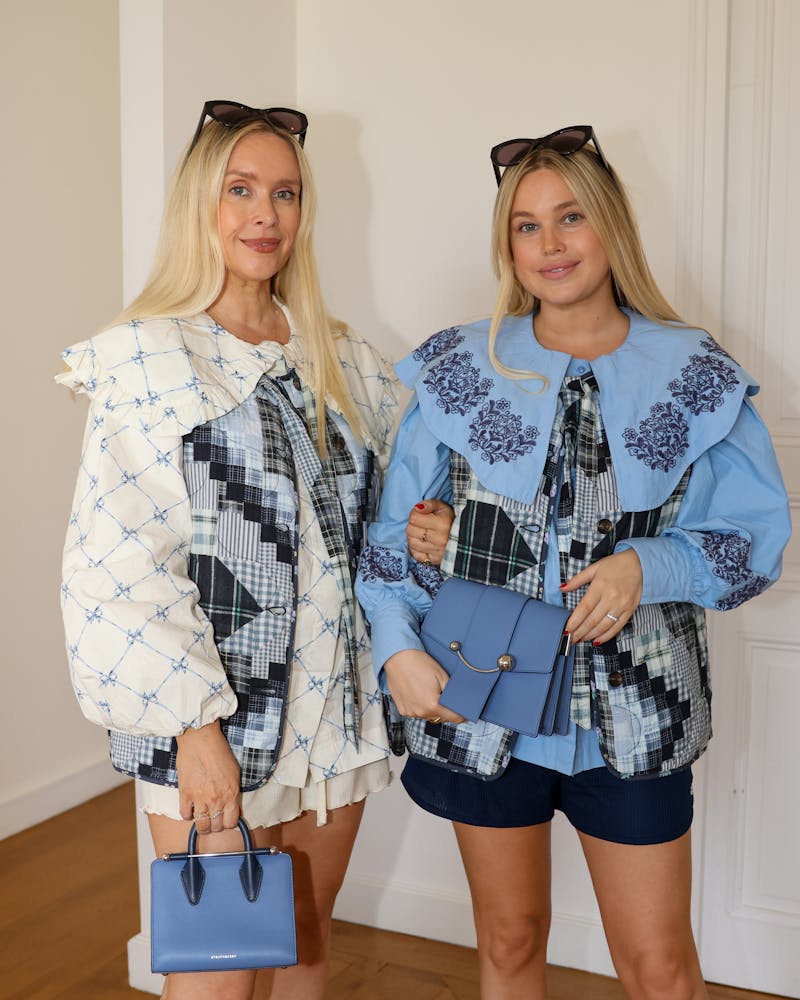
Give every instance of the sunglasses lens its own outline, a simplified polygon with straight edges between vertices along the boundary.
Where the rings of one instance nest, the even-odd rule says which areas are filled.
[[[545,145],[549,148],[562,155],[569,155],[576,152],[584,146],[589,140],[589,133],[581,129],[570,129],[556,134],[549,138]]]
[[[228,127],[237,125],[249,118],[253,117],[253,113],[250,109],[244,108],[240,105],[228,102],[215,102],[207,106],[207,114],[215,120]]]
[[[267,116],[272,124],[294,135],[304,132],[307,127],[307,122],[304,115],[298,112],[288,109],[271,109],[267,112]]]
[[[495,149],[493,159],[496,164],[501,167],[508,167],[520,162],[533,146],[529,140],[513,140],[502,144]]]

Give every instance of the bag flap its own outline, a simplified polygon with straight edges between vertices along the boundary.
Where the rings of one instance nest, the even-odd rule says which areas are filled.
[[[550,673],[563,638],[564,626],[569,616],[568,609],[543,603],[508,589],[450,577],[444,582],[421,628],[421,636],[427,648],[430,643],[437,646],[436,659],[443,650],[449,654],[443,665],[452,675],[454,663],[458,663],[458,653],[450,651],[450,642],[458,641],[461,655],[470,665],[483,671],[497,669],[499,656],[510,654],[513,659],[512,672]],[[474,677],[485,676],[495,682],[500,673],[484,674],[474,673]]]

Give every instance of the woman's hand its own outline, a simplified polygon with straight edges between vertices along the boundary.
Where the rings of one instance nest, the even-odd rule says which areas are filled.
[[[199,834],[206,834],[236,827],[240,813],[240,768],[217,721],[196,729],[188,729],[178,737],[177,765],[181,815],[183,819],[194,820]]]
[[[419,502],[410,512],[406,532],[409,551],[415,560],[426,565],[440,566],[449,537],[450,529],[455,516],[452,507],[443,501],[435,498]]]
[[[439,697],[449,678],[447,673],[436,660],[423,651],[407,649],[396,653],[387,660],[384,668],[391,695],[400,714],[407,717],[426,719],[433,722],[443,722],[460,723],[465,721],[463,717],[439,704]]]
[[[571,592],[588,585],[587,590],[567,621],[566,629],[572,636],[573,642],[592,640],[596,646],[614,637],[630,619],[640,602],[643,582],[641,565],[635,550],[628,549],[602,559],[577,574],[560,588],[565,592]]]

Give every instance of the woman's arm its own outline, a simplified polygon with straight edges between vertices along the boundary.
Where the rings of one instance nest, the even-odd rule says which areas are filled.
[[[73,507],[64,550],[62,604],[72,680],[83,712],[90,720],[105,727],[134,734],[172,736],[232,714],[237,704],[215,646],[211,624],[198,604],[199,592],[188,574],[188,557],[192,531],[190,504],[183,475],[183,440],[178,434],[151,438],[131,412],[117,420],[112,409],[93,399],[89,413]]]
[[[750,402],[746,400],[729,435],[698,459],[693,466],[690,480],[674,526],[655,539],[631,539],[618,544],[615,551],[634,548],[644,569],[642,602],[688,601],[717,610],[729,610],[762,592],[780,577],[783,551],[791,534],[791,520],[786,492],[768,431]]]
[[[782,554],[791,531],[788,500],[767,429],[750,402],[746,400],[730,433],[696,460],[674,525],[655,538],[632,538],[617,543],[614,554],[595,563],[569,581],[565,591],[589,585],[568,624],[576,640],[607,641],[621,629],[639,603],[688,602],[719,610],[732,609],[763,591],[780,576]],[[608,611],[620,620],[615,623],[605,617]]]
[[[431,593],[426,589],[428,569],[410,558],[406,540],[406,527],[410,510],[421,496],[451,499],[449,476],[449,450],[434,438],[421,419],[416,404],[412,404],[400,424],[384,486],[379,517],[369,530],[369,544],[362,553],[355,590],[371,626],[374,666],[379,676],[385,665],[388,684],[402,714],[424,717],[439,717],[448,721],[462,721],[460,717],[438,705],[438,697],[447,680],[447,673],[426,654],[419,636],[420,623],[432,603]]]

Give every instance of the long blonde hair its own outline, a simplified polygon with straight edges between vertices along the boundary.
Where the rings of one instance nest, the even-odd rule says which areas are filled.
[[[495,353],[496,339],[505,315],[522,316],[538,308],[539,300],[524,288],[515,274],[510,242],[510,216],[517,189],[524,176],[539,170],[549,169],[558,174],[568,186],[598,237],[609,260],[614,297],[618,306],[628,308],[654,321],[682,323],[680,318],[660,291],[647,263],[636,221],[626,192],[616,173],[608,173],[594,152],[585,147],[572,155],[565,156],[547,148],[535,150],[503,174],[495,204],[492,229],[492,261],[499,286],[489,332],[489,350],[492,363],[501,374],[513,379],[539,379],[545,388],[549,381],[541,374],[509,368],[501,363]]]
[[[338,405],[355,434],[363,439],[363,427],[337,355],[335,337],[344,335],[348,327],[328,314],[321,292],[313,247],[313,225],[316,208],[316,195],[308,160],[295,137],[260,120],[252,121],[238,128],[228,128],[212,120],[204,127],[194,148],[175,172],[167,199],[153,265],[144,289],[114,321],[115,325],[134,319],[188,317],[207,310],[221,294],[227,271],[218,226],[219,201],[226,167],[234,146],[245,136],[259,131],[277,135],[292,147],[301,175],[301,218],[291,256],[272,282],[273,295],[287,306],[294,318],[309,367],[309,377],[317,405],[317,445],[323,457],[326,453],[324,400],[329,395]]]

